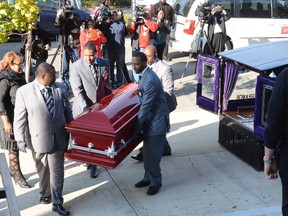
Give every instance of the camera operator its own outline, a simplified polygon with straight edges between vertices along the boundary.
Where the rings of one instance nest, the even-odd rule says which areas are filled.
[[[39,23],[37,22],[32,22],[32,26],[35,28],[32,31],[32,42],[31,59],[30,74],[29,81],[33,81],[35,78],[35,73],[37,68],[41,63],[46,61],[48,57],[48,50],[49,50],[51,46],[51,42],[48,34],[44,29],[40,28]],[[21,44],[20,53],[22,54],[23,58],[23,62],[25,62],[25,50],[28,38],[28,37],[27,33],[25,35],[21,37]]]
[[[223,9],[220,5],[216,5],[211,7],[211,15],[207,21],[208,25],[208,38],[210,42],[213,53],[213,54],[217,55],[220,51],[221,52],[225,50],[225,44],[227,40],[226,29],[225,22],[231,18],[230,14]]]
[[[166,0],[159,0],[159,2],[153,5],[151,9],[151,17],[156,17],[158,12],[160,8],[164,10],[165,14],[165,16],[164,18],[169,21],[170,27],[172,27],[174,23],[174,12],[175,14],[173,7],[166,2]],[[173,60],[170,58],[172,57],[168,57],[168,53],[169,41],[170,39],[169,34],[168,37],[166,39],[166,43],[165,48],[163,52],[163,54],[164,60],[169,61]],[[157,51],[158,53],[158,50]],[[159,56],[159,53],[158,54]]]
[[[158,26],[157,22],[153,19],[150,19],[149,12],[146,10],[142,11],[144,12],[138,11],[136,15],[138,16],[134,22],[133,20],[130,24],[129,31],[132,36],[131,41],[132,51],[139,51],[144,52],[144,50],[148,45],[152,45],[156,46],[156,37]]]
[[[60,32],[59,41],[60,41],[62,46],[64,46],[63,69],[62,81],[68,90],[70,86],[69,79],[69,65],[71,60],[72,64],[74,62],[80,58],[79,54],[80,46],[80,26],[82,25],[82,21],[79,20],[73,13],[73,7],[66,5],[58,10],[55,21],[54,25],[60,28]]]
[[[164,19],[165,15],[165,13],[164,9],[160,8],[159,9],[156,14],[157,16],[156,21],[157,19],[158,28],[156,38],[157,47],[156,45],[157,53],[157,57],[161,60],[163,60],[163,53],[167,44],[167,38],[169,38],[169,35],[171,31],[170,28],[170,23],[168,20]]]
[[[107,27],[106,32],[105,30],[104,34],[107,38],[107,42],[105,48],[110,68],[110,78],[112,85],[114,89],[120,87],[123,83],[123,75],[124,75],[126,82],[129,83],[131,82],[125,62],[125,45],[126,27],[124,23],[118,19],[117,12],[115,11],[111,11],[112,15],[112,16],[109,17],[109,23],[106,23]],[[116,61],[116,68],[117,72],[116,74],[116,78],[115,80],[114,72],[115,66],[114,68],[115,63]]]

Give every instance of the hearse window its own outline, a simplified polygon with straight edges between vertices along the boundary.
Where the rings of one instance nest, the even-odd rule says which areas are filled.
[[[273,87],[269,85],[264,84],[263,87],[262,98],[261,115],[261,123],[263,126],[267,126],[267,117],[268,103],[271,97],[273,89]]]
[[[240,0],[240,17],[259,18],[270,18],[271,16],[271,5],[269,1],[261,0]]]
[[[194,0],[177,0],[174,5],[174,8],[175,14],[180,15],[186,17],[187,17],[191,7],[194,2]]]
[[[214,83],[215,69],[215,65],[209,62],[204,62],[203,60],[202,67],[202,96],[207,98],[211,100],[214,100]]]
[[[260,74],[250,70],[244,70],[239,72],[237,81],[236,82],[235,87],[232,94],[230,98],[230,100],[240,100],[251,99],[255,98],[255,90],[257,78],[257,76]]]

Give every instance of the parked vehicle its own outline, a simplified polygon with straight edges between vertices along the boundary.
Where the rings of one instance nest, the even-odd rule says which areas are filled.
[[[231,14],[231,19],[226,22],[226,30],[230,40],[228,41],[227,45],[234,48],[243,47],[251,44],[272,41],[285,40],[288,35],[288,0],[276,0],[274,1],[266,0],[208,0],[211,5],[220,4],[225,10]],[[195,15],[196,8],[200,5],[202,5],[204,0],[176,0],[173,6],[175,13],[175,22],[170,35],[170,45],[177,50],[186,52],[190,51],[192,42],[195,36],[200,31],[199,17]],[[205,24],[204,29],[207,33],[207,24]]]
[[[47,32],[48,32],[48,34],[52,36],[56,36],[59,35],[60,31],[59,28],[58,28],[54,26],[54,22],[56,17],[58,6],[59,1],[47,0],[44,2],[40,2],[39,0],[38,5],[41,10],[39,26]],[[73,15],[83,21],[90,18],[90,11],[78,9],[79,8],[74,8],[73,11]]]
[[[264,146],[263,145],[264,139],[263,135],[264,129],[267,125],[267,105],[273,90],[274,83],[276,78],[283,69],[288,66],[288,51],[287,53],[288,40],[284,41],[270,42],[256,44],[219,53],[219,58],[216,58],[198,54],[196,71],[197,75],[197,97],[196,102],[198,106],[219,115],[219,119],[218,142],[246,162],[258,170],[263,169]]]

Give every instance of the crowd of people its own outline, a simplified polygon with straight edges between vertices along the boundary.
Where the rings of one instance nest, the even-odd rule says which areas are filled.
[[[9,157],[9,171],[16,184],[23,188],[31,188],[30,184],[26,180],[21,170],[19,156],[19,151],[26,152],[30,148],[39,178],[39,189],[40,195],[39,204],[52,204],[52,210],[61,215],[70,215],[69,211],[63,206],[64,160],[64,153],[68,145],[69,137],[64,125],[75,118],[115,89],[127,83],[136,82],[143,94],[139,97],[141,105],[133,132],[132,139],[137,139],[140,134],[144,135],[143,147],[139,156],[144,163],[145,174],[143,179],[134,186],[141,187],[150,186],[147,192],[148,196],[156,194],[162,185],[160,163],[161,155],[171,155],[171,148],[166,138],[166,134],[169,130],[169,112],[173,111],[177,105],[174,89],[173,70],[162,61],[168,41],[173,19],[166,21],[167,14],[174,16],[173,11],[167,11],[165,0],[160,0],[161,4],[156,6],[153,17],[147,10],[140,18],[141,22],[135,20],[125,24],[123,10],[111,11],[109,5],[109,0],[103,0],[98,7],[103,10],[96,18],[82,21],[75,16],[67,17],[63,9],[58,10],[54,26],[58,26],[60,31],[59,40],[63,49],[63,70],[60,79],[62,83],[56,81],[56,71],[52,64],[46,63],[51,43],[49,35],[34,22],[35,28],[32,33],[31,65],[29,80],[25,81],[24,65],[27,48],[27,37],[23,36],[21,51],[8,51],[0,62],[0,128],[0,148],[8,151]],[[130,76],[125,61],[125,38],[129,33],[132,34],[131,44],[133,48],[132,67],[134,72],[138,77]],[[97,166],[88,163],[87,167],[90,171],[90,177],[95,179],[98,175]],[[75,97],[72,105],[69,103],[69,89]],[[81,8],[81,1],[75,1],[77,5]],[[33,103],[30,98],[34,98]]]

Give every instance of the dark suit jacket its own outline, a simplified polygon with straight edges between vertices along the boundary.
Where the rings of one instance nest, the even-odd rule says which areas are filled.
[[[152,136],[165,134],[169,131],[170,127],[169,120],[169,112],[165,97],[161,83],[158,77],[154,71],[153,72],[148,66],[143,74],[142,78],[139,83],[139,96],[141,103],[140,109],[137,116],[136,127],[142,129],[144,136]]]

